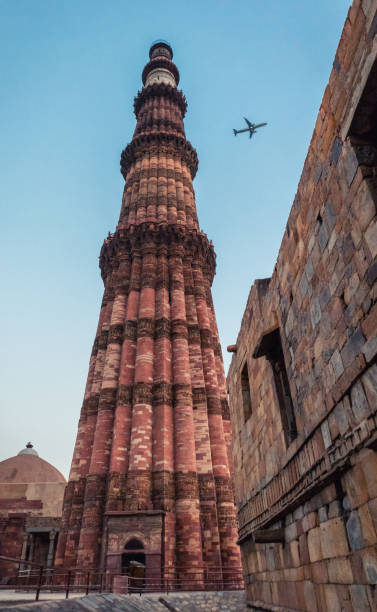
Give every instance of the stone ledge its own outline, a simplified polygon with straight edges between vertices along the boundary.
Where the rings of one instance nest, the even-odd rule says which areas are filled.
[[[247,605],[246,603],[247,608],[257,611],[280,612],[297,612],[297,609],[294,609],[280,606],[270,605],[260,601],[247,601]]]

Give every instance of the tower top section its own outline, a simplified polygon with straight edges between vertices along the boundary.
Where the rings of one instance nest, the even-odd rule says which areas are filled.
[[[150,48],[149,52],[149,56],[151,60],[158,56],[166,57],[172,61],[173,55],[173,51],[171,45],[165,40],[161,39],[157,39],[157,40],[153,42]]]
[[[149,51],[149,56],[150,60],[143,70],[142,79],[144,87],[146,87],[154,83],[164,83],[176,88],[179,82],[179,72],[172,60],[173,56],[173,49],[167,41],[161,39],[153,42]]]

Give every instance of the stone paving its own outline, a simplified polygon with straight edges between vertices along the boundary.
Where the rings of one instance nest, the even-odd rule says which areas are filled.
[[[240,591],[231,592],[195,592],[163,594],[137,595],[96,594],[70,599],[56,600],[56,596],[48,600],[30,603],[18,603],[14,600],[3,605],[0,599],[0,611],[5,612],[48,612],[52,611],[63,612],[107,612],[126,611],[135,612],[139,611],[162,612],[193,612],[197,611],[212,612],[243,612],[247,609],[244,592]],[[42,596],[47,598],[47,593]]]

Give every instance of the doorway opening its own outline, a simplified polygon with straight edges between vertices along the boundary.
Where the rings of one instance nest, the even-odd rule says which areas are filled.
[[[145,568],[146,556],[142,542],[136,538],[132,538],[125,546],[122,556],[122,574],[127,574],[129,577],[129,592],[141,592],[145,587]]]

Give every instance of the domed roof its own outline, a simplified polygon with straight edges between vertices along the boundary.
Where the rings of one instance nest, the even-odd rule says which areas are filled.
[[[52,465],[38,456],[38,454],[29,442],[25,449],[21,450],[17,455],[0,462],[0,483],[5,483],[9,484],[16,483],[53,483],[66,482],[64,476]]]

